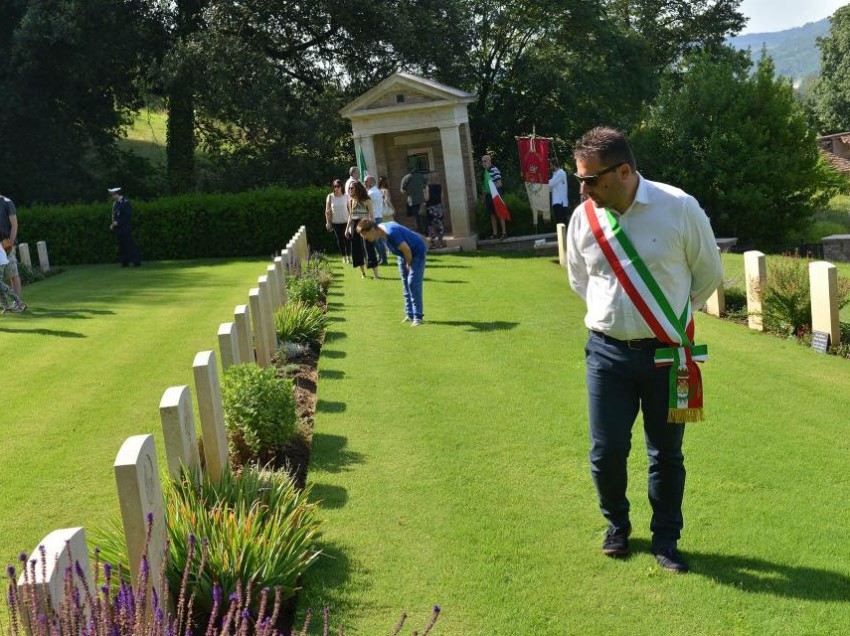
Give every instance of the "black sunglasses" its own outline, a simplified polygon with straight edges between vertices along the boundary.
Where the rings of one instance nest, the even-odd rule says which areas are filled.
[[[619,167],[628,162],[622,161],[610,166],[593,175],[582,176],[574,173],[575,178],[581,183],[591,186],[595,186],[599,178],[605,174],[615,172]]]

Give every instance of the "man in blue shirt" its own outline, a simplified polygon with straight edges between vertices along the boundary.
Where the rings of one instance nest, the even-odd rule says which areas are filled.
[[[423,317],[423,283],[427,249],[424,239],[417,233],[397,223],[389,222],[378,225],[369,219],[362,219],[357,226],[357,232],[370,243],[382,238],[390,251],[398,257],[398,264],[403,286],[403,292],[405,304],[405,319],[401,322],[411,322],[413,327],[421,326]]]

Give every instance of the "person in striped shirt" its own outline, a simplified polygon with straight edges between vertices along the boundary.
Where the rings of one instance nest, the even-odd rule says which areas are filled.
[[[485,191],[484,196],[485,206],[490,217],[492,228],[492,239],[505,239],[507,236],[505,219],[497,216],[495,210],[491,194]],[[493,183],[500,194],[503,194],[503,188],[501,172],[496,166],[492,164],[492,159],[490,155],[486,154],[482,156],[481,162],[484,169],[487,170]],[[501,226],[501,234],[498,233],[497,219]]]

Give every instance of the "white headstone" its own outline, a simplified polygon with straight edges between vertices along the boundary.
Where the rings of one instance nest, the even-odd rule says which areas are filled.
[[[48,258],[47,246],[45,241],[37,241],[37,250],[39,259],[40,267],[43,272],[47,272],[50,270],[50,266]]]
[[[253,330],[253,340],[257,358],[257,364],[266,369],[270,365],[271,357],[268,346],[269,339],[266,333],[265,319],[265,313],[261,307],[260,292],[258,288],[251,288],[249,292],[250,315],[251,315]]]
[[[274,259],[278,277],[278,282],[280,293],[281,305],[285,304],[287,301],[286,276],[283,256],[279,256]]]
[[[567,268],[567,225],[559,222],[556,227],[559,259],[559,264],[563,267]]]
[[[810,290],[813,331],[818,331],[830,334],[830,345],[835,346],[840,343],[840,327],[838,297],[838,278],[836,266],[831,263],[823,261],[809,263]]]
[[[268,340],[267,345],[271,359],[277,350],[277,337],[275,315],[270,296],[270,287],[267,276],[260,276],[258,279],[258,288],[260,296],[261,307],[264,312],[264,320],[268,326],[266,332]]]
[[[217,333],[222,364],[222,369],[225,370],[231,366],[241,362],[241,357],[239,349],[239,342],[235,322],[221,323]]]
[[[753,250],[744,253],[745,274],[748,315],[748,325],[750,329],[763,331],[761,291],[766,283],[766,258],[762,252]]]
[[[29,267],[32,267],[31,257],[29,247],[27,243],[20,243],[18,246],[18,260],[25,265]]]
[[[201,465],[190,390],[188,385],[169,387],[163,394],[159,407],[169,474],[172,479],[178,479],[181,474],[181,465],[199,473]]]
[[[214,351],[204,351],[196,354],[193,364],[193,368],[204,449],[204,456],[207,470],[213,482],[217,483],[229,468],[228,446],[224,420],[221,390],[215,359]]]
[[[152,435],[139,435],[128,438],[122,445],[114,463],[114,470],[126,545],[130,562],[129,567],[134,587],[138,585],[142,557],[146,553],[149,566],[149,586],[158,585],[159,574],[165,553],[166,537],[164,506],[154,439]],[[151,535],[149,544],[147,538],[149,523]],[[160,592],[159,598],[164,598]]]
[[[237,334],[237,338],[239,349],[240,363],[255,363],[254,349],[252,335],[250,310],[247,305],[243,304],[235,306],[234,315],[234,322]]]
[[[281,303],[279,285],[277,277],[277,270],[276,265],[272,264],[267,266],[267,279],[269,283],[269,295],[273,311],[277,310]]]
[[[81,598],[85,600],[85,585],[95,595],[93,576],[88,557],[88,547],[83,527],[75,527],[56,530],[48,534],[28,557],[36,562],[33,568],[28,560],[24,566],[27,570],[27,577],[35,593],[35,598],[29,598],[30,591],[25,588],[25,577],[22,572],[17,583],[19,597],[27,607],[37,607],[47,598],[54,612],[59,612],[65,590],[66,569],[71,567],[73,585],[79,591]],[[83,573],[83,580],[78,576]]]

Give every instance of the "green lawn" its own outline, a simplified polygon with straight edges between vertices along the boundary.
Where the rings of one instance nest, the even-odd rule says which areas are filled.
[[[552,260],[481,254],[430,257],[425,288],[427,323],[417,330],[402,324],[401,288],[393,268],[384,268],[385,280],[373,281],[339,265],[329,301],[332,324],[320,361],[319,400],[310,477],[316,498],[324,501],[324,556],[306,578],[302,608],[328,605],[349,634],[389,634],[402,608],[411,613],[412,627],[421,628],[435,603],[444,609],[434,634],[841,634],[850,620],[850,557],[844,539],[850,516],[844,503],[848,490],[846,415],[850,406],[849,362],[700,314],[698,337],[709,344],[711,358],[704,368],[709,421],[689,426],[685,447],[688,471],[683,548],[694,572],[682,578],[661,572],[650,555],[644,445],[637,429],[631,467],[635,556],[624,562],[604,558],[599,551],[605,524],[598,512],[588,469],[581,302],[569,289],[564,272]],[[9,369],[0,431],[2,439],[0,554],[8,563],[54,528],[100,525],[117,510],[111,465],[122,441],[131,434],[154,432],[163,465],[158,403],[167,386],[191,382],[191,362],[197,350],[216,348],[215,333],[265,269],[262,262],[149,263],[139,270],[106,266],[76,267],[24,290],[31,313],[0,316],[0,333]]]
[[[845,501],[850,483],[846,468],[850,439],[845,430],[850,397],[849,362],[703,315],[698,316],[698,334],[710,347],[711,360],[704,367],[709,421],[689,426],[685,448],[687,459],[686,527],[680,546],[692,561],[693,573],[679,578],[660,571],[649,552],[645,448],[638,427],[630,466],[635,555],[624,563],[602,557],[600,550],[605,524],[598,512],[588,467],[581,300],[570,291],[564,272],[550,260],[480,255],[430,257],[425,288],[427,324],[417,330],[401,324],[400,284],[389,271],[387,281],[362,280],[349,269],[329,300],[334,324],[323,352],[310,482],[324,505],[326,558],[308,574],[302,607],[328,605],[349,634],[388,633],[399,611],[408,610],[420,629],[434,603],[442,605],[439,634],[843,634],[850,618],[850,557],[844,539],[850,520]]]
[[[161,467],[166,467],[158,407],[163,392],[171,385],[189,384],[194,394],[191,365],[198,350],[218,349],[216,334],[219,323],[231,321],[235,304],[247,303],[248,290],[265,271],[265,262],[190,261],[175,263],[145,263],[141,269],[104,266],[70,267],[66,272],[22,289],[30,311],[20,315],[0,315],[0,342],[3,346],[5,385],[0,431],[0,504],[6,512],[0,519],[0,563],[12,563],[20,550],[31,552],[41,538],[54,529],[77,526],[99,527],[119,510],[111,467],[122,442],[131,434],[154,433]]]

